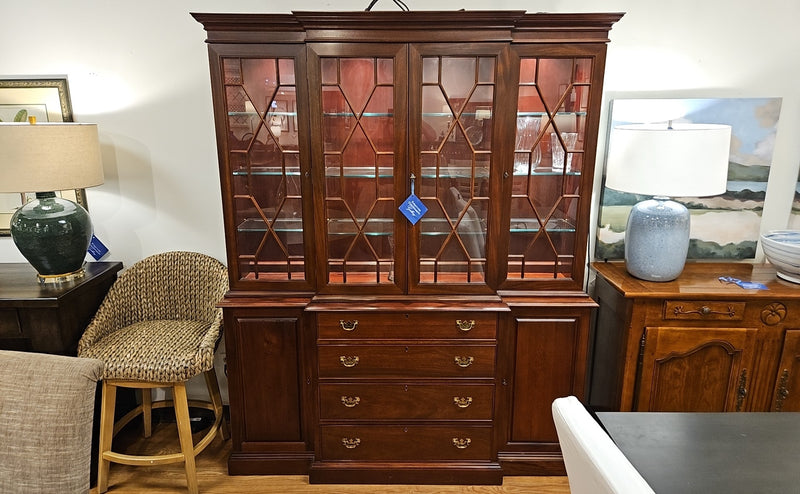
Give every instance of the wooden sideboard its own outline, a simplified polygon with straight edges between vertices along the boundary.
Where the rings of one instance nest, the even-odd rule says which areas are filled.
[[[596,319],[589,403],[599,411],[800,411],[800,286],[777,278],[773,267],[767,264],[700,262],[688,263],[678,279],[664,283],[643,281],[630,276],[621,262],[604,262],[591,264],[596,277],[592,293],[599,306]],[[745,289],[734,283],[722,281],[721,276],[763,284],[767,289]]]
[[[0,349],[6,350],[29,351],[75,356],[77,352],[77,342],[122,268],[121,262],[92,262],[86,264],[86,273],[84,277],[73,282],[55,285],[42,285],[38,282],[34,268],[26,263],[0,263]]]

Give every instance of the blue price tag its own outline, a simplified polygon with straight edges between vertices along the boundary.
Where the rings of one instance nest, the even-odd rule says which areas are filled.
[[[427,208],[417,196],[412,193],[401,205],[399,209],[410,222],[414,224],[427,212]]]
[[[743,281],[739,279],[731,277],[722,276],[718,278],[720,282],[728,284],[735,284],[744,289],[767,289],[767,287],[763,284],[755,282]]]
[[[428,209],[421,200],[414,193],[414,177],[412,174],[411,181],[411,195],[400,205],[399,209],[410,222],[412,225],[417,223],[420,218],[426,213]]]
[[[92,239],[91,240],[88,248],[88,252],[94,259],[98,261],[107,254],[109,250],[96,236],[92,235]]]

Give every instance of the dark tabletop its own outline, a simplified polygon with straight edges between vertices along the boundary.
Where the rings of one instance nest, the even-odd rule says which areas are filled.
[[[106,276],[115,274],[122,269],[122,262],[90,262],[85,264],[86,273],[84,277],[77,280],[61,284],[42,284],[38,282],[35,269],[28,263],[0,263],[0,307],[18,307],[26,305],[34,305],[43,306],[51,303],[84,285],[93,283]]]
[[[800,493],[800,413],[667,413],[645,412],[601,412],[596,415],[619,448],[658,494],[687,493],[709,494],[716,493],[735,494]]]

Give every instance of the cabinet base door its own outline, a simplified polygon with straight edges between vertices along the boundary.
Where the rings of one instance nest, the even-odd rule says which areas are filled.
[[[645,332],[638,398],[638,411],[651,411],[668,412],[677,411],[708,412],[747,411],[747,393],[752,377],[752,360],[754,352],[756,328],[726,328],[650,327]]]
[[[784,339],[784,343],[778,370],[771,411],[796,412],[800,411],[800,330],[786,330]]]
[[[229,475],[271,474],[306,474],[314,456],[303,426],[305,397],[301,383],[300,352],[301,321],[299,317],[279,315],[273,317],[247,310],[225,309],[225,319],[232,439],[232,452],[228,463]]]

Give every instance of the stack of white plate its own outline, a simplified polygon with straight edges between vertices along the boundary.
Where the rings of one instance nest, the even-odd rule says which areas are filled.
[[[794,230],[776,230],[761,235],[761,244],[768,261],[776,268],[778,277],[794,283],[800,283],[800,231]]]

